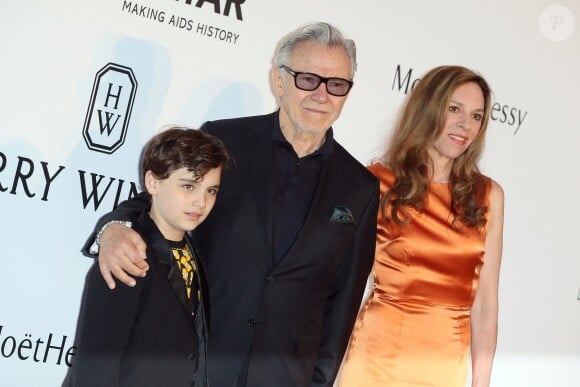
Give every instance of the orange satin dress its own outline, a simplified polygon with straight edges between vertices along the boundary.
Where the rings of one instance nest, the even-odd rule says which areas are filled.
[[[451,228],[450,195],[448,185],[444,183],[430,183],[425,208],[420,212],[410,209],[411,223],[401,227],[385,222],[380,213],[378,217],[376,254],[373,268],[374,284],[372,292],[362,307],[354,327],[340,380],[340,387],[386,387],[420,386],[465,387],[470,336],[470,311],[477,288],[480,270],[483,263],[485,237],[486,231],[460,233]],[[395,181],[393,173],[379,163],[370,165],[369,169],[380,181],[382,196]],[[489,207],[489,188],[485,198]]]

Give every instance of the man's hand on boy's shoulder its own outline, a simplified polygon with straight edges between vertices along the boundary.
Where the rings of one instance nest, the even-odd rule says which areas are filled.
[[[114,289],[116,285],[113,276],[122,282],[131,287],[135,286],[136,282],[133,276],[144,277],[149,267],[146,261],[146,245],[139,234],[130,228],[120,224],[110,224],[103,232],[100,238],[98,259],[100,271],[105,281],[110,289]]]

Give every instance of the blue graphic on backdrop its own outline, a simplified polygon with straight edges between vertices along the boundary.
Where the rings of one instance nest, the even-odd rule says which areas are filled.
[[[57,385],[67,368],[67,354],[73,339],[77,318],[77,309],[82,292],[84,275],[93,260],[82,257],[79,250],[98,217],[138,191],[138,161],[143,144],[152,134],[165,100],[171,79],[171,56],[162,44],[108,34],[95,45],[92,59],[82,69],[78,69],[75,101],[58,99],[46,100],[47,105],[58,108],[64,104],[78,107],[67,112],[77,119],[73,149],[64,157],[41,153],[34,142],[14,141],[2,144],[0,151],[0,212],[6,221],[0,223],[2,269],[0,273],[0,304],[5,312],[1,314],[0,344],[4,343],[4,356],[0,356],[0,369],[25,370],[34,367],[45,381],[44,385]],[[130,68],[140,83],[131,109],[127,109],[129,97],[122,101],[128,85],[124,84],[118,102],[111,96],[106,104],[104,97],[95,103],[95,110],[116,106],[120,115],[130,113],[122,146],[111,154],[89,150],[83,138],[83,126],[96,72],[109,62]],[[119,89],[114,85],[126,80],[109,79],[104,84],[102,80],[98,92],[118,94]],[[113,126],[114,116],[109,117],[110,134],[119,137],[123,117]],[[18,383],[1,385],[40,385],[25,382],[31,372],[13,372],[21,377]],[[58,123],[31,129],[56,132],[62,130]],[[113,85],[109,91],[109,80]]]
[[[1,145],[0,154],[0,212],[8,221],[0,223],[0,233],[7,241],[0,246],[3,268],[0,272],[0,281],[11,289],[2,288],[0,303],[8,312],[0,322],[0,344],[4,344],[4,356],[0,360],[15,368],[25,368],[27,363],[40,363],[59,367],[42,369],[53,374],[46,379],[59,380],[64,374],[76,324],[77,310],[85,276],[71,273],[84,273],[94,261],[82,257],[79,250],[99,216],[115,207],[118,203],[135,195],[139,190],[139,159],[143,145],[159,128],[159,117],[166,103],[169,86],[175,81],[171,62],[173,58],[165,47],[159,43],[107,34],[95,45],[94,58],[82,71],[85,75],[78,78],[76,99],[82,102],[79,109],[69,112],[76,117],[78,128],[74,147],[64,160],[40,153],[34,143],[13,142]],[[187,97],[180,101],[181,110],[175,120],[192,127],[198,127],[206,120],[264,113],[261,94],[253,84],[232,81],[229,77],[211,77],[200,74],[201,79],[191,87]],[[32,244],[39,259],[34,259],[34,271],[25,263],[31,254],[23,254],[22,249]],[[12,346],[33,342],[32,356]],[[59,131],[58,124],[41,130]],[[50,104],[62,104],[61,100],[46,101]],[[62,276],[45,275],[62,271]],[[91,101],[88,118],[86,104]],[[21,305],[36,305],[32,309]],[[49,288],[50,292],[38,291]]]

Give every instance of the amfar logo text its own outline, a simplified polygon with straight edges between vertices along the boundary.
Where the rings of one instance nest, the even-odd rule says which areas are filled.
[[[220,0],[197,0],[194,6],[200,8],[206,3],[210,3],[213,7],[214,13],[221,14],[225,16],[229,16],[232,8],[234,9],[236,18],[241,21],[243,20],[242,11],[241,5],[246,1],[244,0],[225,0],[224,3],[223,13],[221,10],[220,4]],[[185,0],[185,4],[190,5],[192,4],[192,0]]]
[[[104,153],[111,154],[121,147],[124,143],[137,88],[137,82],[131,68],[112,63],[109,63],[99,70],[96,75],[83,129],[83,136],[89,149]]]

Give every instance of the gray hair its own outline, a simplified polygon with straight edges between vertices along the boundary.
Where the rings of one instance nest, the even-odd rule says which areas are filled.
[[[322,22],[315,22],[305,25],[291,32],[279,41],[274,59],[274,63],[276,67],[285,66],[290,66],[290,58],[293,51],[297,46],[303,43],[318,43],[332,48],[337,47],[342,47],[347,53],[350,60],[351,68],[351,78],[357,70],[356,53],[356,47],[354,41],[350,39],[346,39],[341,32],[337,28],[330,24]]]

